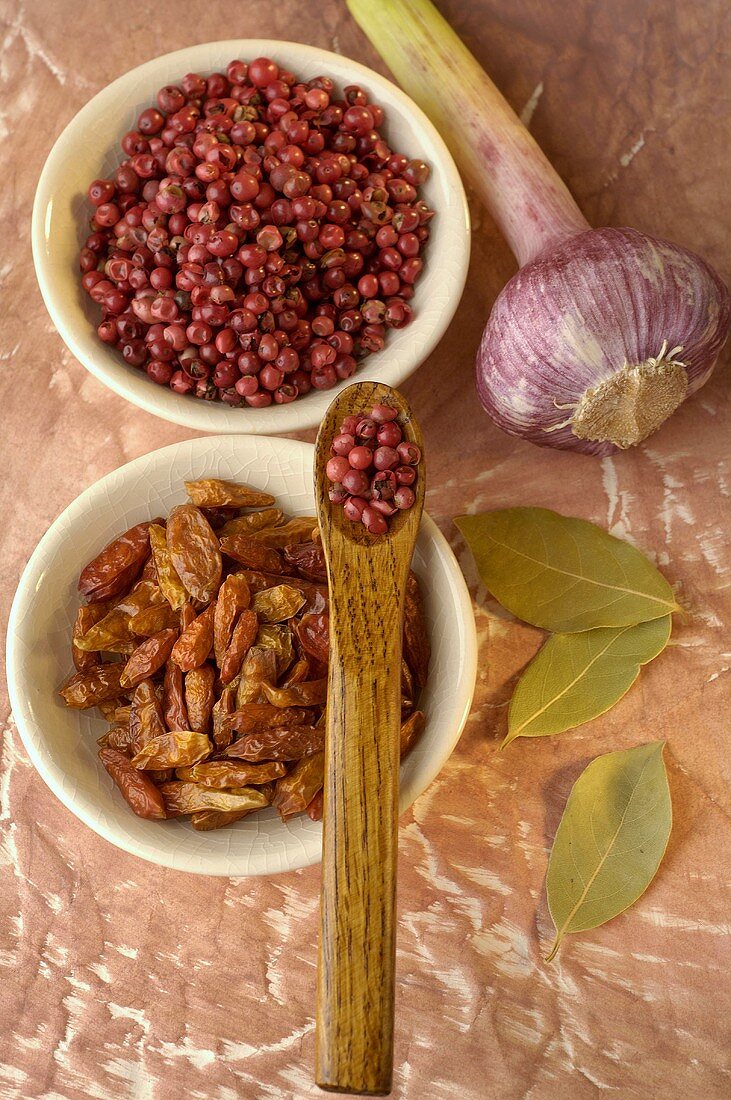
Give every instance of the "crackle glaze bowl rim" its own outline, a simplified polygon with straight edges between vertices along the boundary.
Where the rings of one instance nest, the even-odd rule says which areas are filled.
[[[433,172],[422,193],[438,212],[431,224],[432,232],[424,270],[414,290],[415,319],[403,329],[390,331],[384,350],[365,359],[355,379],[380,381],[396,387],[427,358],[443,335],[459,304],[467,274],[470,251],[470,219],[462,180],[446,145],[428,118],[405,93],[378,73],[344,56],[304,44],[266,39],[233,39],[196,45],[154,58],[122,75],[100,91],[70,121],[48,155],[37,186],[33,210],[31,234],[34,263],[41,292],[52,321],[69,350],[96,378],[133,404],[164,419],[203,432],[271,434],[298,431],[318,425],[335,394],[350,383],[348,379],[329,391],[312,391],[288,405],[238,409],[177,394],[152,382],[144,373],[126,365],[117,351],[103,344],[96,335],[97,310],[79,287],[78,251],[87,234],[83,228],[88,212],[84,191],[94,177],[110,173],[122,155],[113,151],[121,135],[134,124],[138,111],[151,103],[158,88],[190,71],[210,72],[223,67],[232,57],[271,55],[307,79],[323,72],[341,84],[359,82],[386,110],[396,148],[429,161]]]
[[[228,829],[197,834],[184,818],[160,823],[138,819],[124,803],[97,758],[95,739],[109,728],[102,717],[64,707],[56,691],[72,670],[69,644],[71,627],[79,601],[75,586],[82,565],[124,528],[167,511],[186,497],[182,478],[209,476],[237,478],[271,490],[287,511],[306,515],[313,510],[312,462],[315,447],[304,442],[266,437],[233,435],[198,438],[179,442],[139,457],[105,476],[81,493],[49,527],[25,568],[12,605],[7,638],[7,673],[13,714],[25,748],[40,775],[63,804],[93,830],[119,848],[157,864],[177,870],[233,877],[271,874],[312,865],[320,859],[321,824],[301,815],[284,824],[271,808],[247,818]],[[477,643],[471,598],[454,554],[433,520],[424,514],[413,564],[422,582],[433,654],[428,685],[420,703],[427,715],[425,733],[401,766],[401,807],[404,811],[432,782],[454,749],[470,711],[477,668]]]

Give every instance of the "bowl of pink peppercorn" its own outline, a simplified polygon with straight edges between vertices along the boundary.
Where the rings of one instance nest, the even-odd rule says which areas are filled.
[[[319,424],[335,393],[354,377],[398,386],[432,352],[455,312],[463,290],[469,258],[469,219],[463,186],[449,152],[429,120],[407,96],[379,74],[340,55],[296,43],[265,40],[234,40],[199,45],[154,59],[125,74],[95,96],[69,123],[49,154],[36,191],[32,228],[34,262],[43,298],[58,332],[75,357],[105,385],[137,406],[200,432],[289,433]]]

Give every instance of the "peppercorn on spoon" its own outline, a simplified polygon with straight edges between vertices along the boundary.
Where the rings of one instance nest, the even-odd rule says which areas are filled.
[[[401,698],[401,656],[405,587],[425,497],[422,435],[405,399],[395,390],[381,383],[359,382],[346,389],[330,406],[318,433],[315,457],[315,495],[330,588],[330,657],[328,690],[316,1048],[316,1082],[323,1089],[357,1094],[386,1095],[392,1087],[395,961],[395,918]],[[326,470],[332,441],[346,415],[365,414],[378,402],[397,407],[405,439],[421,448],[413,507],[394,515],[385,534],[375,535],[346,517],[341,506],[329,500]]]

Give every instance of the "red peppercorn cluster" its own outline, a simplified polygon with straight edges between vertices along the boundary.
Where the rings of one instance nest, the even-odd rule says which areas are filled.
[[[120,349],[125,361],[178,393],[254,407],[290,402],[312,389],[327,389],[354,373],[359,359],[384,347],[387,329],[404,327],[413,316],[409,301],[424,263],[421,257],[433,213],[417,192],[430,173],[426,164],[393,152],[380,133],[385,113],[356,85],[347,86],[339,99],[329,77],[302,82],[271,60],[259,58],[249,63],[234,59],[224,73],[190,74],[157,92],[157,106],[144,109],[121,143],[126,157],[110,179],[93,180],[87,193],[96,210],[80,259],[83,287],[104,312],[97,331],[101,340]]]
[[[385,404],[376,404],[366,416],[346,416],[331,446],[331,457],[326,466],[326,475],[331,484],[328,497],[335,504],[341,504],[347,517],[355,523],[362,523],[371,534],[384,534],[387,530],[390,517],[411,507],[415,501],[414,485],[421,454],[419,446],[404,440],[402,428],[397,422],[398,410]]]

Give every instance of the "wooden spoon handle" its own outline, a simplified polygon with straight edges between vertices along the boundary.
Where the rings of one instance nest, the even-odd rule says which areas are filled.
[[[395,920],[401,682],[401,634],[407,561],[384,557],[385,546],[352,559],[331,550],[330,569],[339,579],[331,588],[330,621],[331,648],[328,699],[320,953],[318,979],[318,1025],[316,1047],[316,1081],[321,1088],[353,1093],[383,1095],[390,1091],[393,1055]]]

